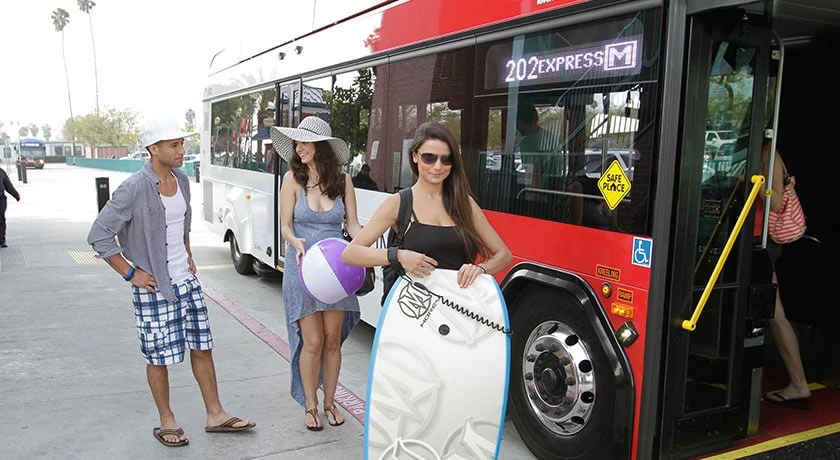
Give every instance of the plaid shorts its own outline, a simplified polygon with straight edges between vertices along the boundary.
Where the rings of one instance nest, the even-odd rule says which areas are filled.
[[[184,361],[185,349],[206,350],[212,349],[213,342],[208,319],[207,308],[205,304],[200,283],[195,275],[173,286],[176,296],[176,302],[169,302],[159,293],[154,293],[132,286],[136,322],[142,352],[147,362],[153,365],[170,365]]]

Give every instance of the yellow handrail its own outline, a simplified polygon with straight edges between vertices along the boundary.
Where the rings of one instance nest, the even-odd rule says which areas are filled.
[[[753,212],[753,207],[756,197],[765,181],[764,175],[752,175],[751,180],[753,187],[729,237],[711,275],[710,279],[706,286],[690,319],[682,321],[682,328],[688,331],[695,331],[696,325],[720,273],[736,240],[739,236],[744,223],[750,212]]]

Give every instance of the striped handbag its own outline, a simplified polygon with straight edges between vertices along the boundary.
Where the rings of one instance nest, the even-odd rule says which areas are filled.
[[[768,232],[771,239],[780,244],[784,244],[794,242],[803,236],[806,230],[805,215],[795,189],[795,178],[792,176],[785,175],[785,189],[782,207],[779,212],[770,211],[768,222]]]

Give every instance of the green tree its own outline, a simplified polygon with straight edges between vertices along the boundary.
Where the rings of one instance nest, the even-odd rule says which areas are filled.
[[[61,133],[61,137],[66,140],[74,140],[75,126],[76,124],[72,118],[68,118],[64,123],[62,127]]]
[[[188,154],[198,154],[200,151],[200,136],[191,136],[185,140],[185,152]],[[185,113],[185,121],[184,130],[187,132],[196,132],[195,113],[193,109],[188,109]]]
[[[333,135],[347,141],[350,147],[352,157],[365,152],[368,135],[373,88],[375,77],[370,68],[360,70],[349,88],[334,87],[332,92],[324,92],[324,98],[331,107],[330,124],[333,128]]]
[[[29,131],[32,135],[33,137],[37,137],[39,132],[39,128],[38,127],[35,123],[31,123],[29,126]]]
[[[438,122],[448,127],[452,132],[456,139],[461,140],[461,116],[460,111],[449,110],[448,103],[444,102],[442,103],[431,103],[428,108],[428,121]]]
[[[93,152],[96,145],[107,144],[114,146],[128,146],[140,144],[140,130],[137,120],[137,114],[130,110],[120,110],[109,108],[101,114],[93,113],[79,116],[72,120],[67,120],[63,129],[64,136],[73,133],[89,147],[89,151]]]
[[[710,79],[708,110],[706,124],[708,129],[728,129],[739,130],[744,121],[748,119],[752,104],[751,85],[746,74],[736,73],[737,74],[715,76]]]
[[[138,145],[140,142],[140,128],[138,122],[138,114],[128,109],[123,110],[119,110],[112,108],[108,108],[107,112],[103,115],[106,130],[100,142],[115,145]]]
[[[77,139],[89,147],[89,151],[93,153],[96,145],[102,143],[101,140],[104,136],[106,131],[105,119],[95,114],[80,115],[73,120],[76,122],[71,124],[71,128]]]
[[[99,114],[99,105],[98,82],[98,76],[96,52],[92,23],[91,11],[96,5],[95,1],[87,0],[77,0],[78,8],[84,13],[88,15],[93,52],[94,64],[95,88],[95,101],[96,113]]]
[[[50,140],[52,136],[51,129],[52,129],[50,125],[48,124],[44,124],[41,129],[43,133],[43,136],[46,141]]]
[[[28,136],[29,132],[29,128],[26,126],[21,126],[18,131],[19,137],[24,137]]]
[[[56,32],[61,33],[61,47],[67,90],[70,115],[70,120],[74,119],[69,79],[69,74],[67,69],[65,49],[64,33],[64,29],[70,22],[70,17],[68,12],[62,8],[58,8],[53,11],[51,18]],[[73,143],[74,143],[76,139],[73,127],[73,123],[70,123],[70,132],[64,135]],[[75,145],[73,145],[73,151],[75,151]]]
[[[219,162],[213,164],[222,164],[239,168],[243,160],[243,154],[241,147],[236,142],[240,127],[240,120],[244,114],[250,114],[254,108],[253,99],[249,96],[244,96],[237,98],[233,98],[218,102],[213,104],[211,113],[214,137],[213,156],[226,151],[224,158],[218,159],[214,156],[214,161]]]
[[[184,129],[188,132],[193,132],[196,130],[195,119],[195,113],[193,109],[188,109],[185,113],[185,125]]]

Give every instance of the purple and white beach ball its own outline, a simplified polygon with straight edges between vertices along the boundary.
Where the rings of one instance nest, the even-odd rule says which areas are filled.
[[[300,263],[300,277],[304,288],[310,296],[325,304],[333,304],[356,292],[364,283],[365,271],[364,267],[348,265],[342,262],[342,253],[349,243],[342,238],[327,238],[316,243],[307,250]]]

